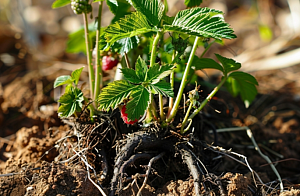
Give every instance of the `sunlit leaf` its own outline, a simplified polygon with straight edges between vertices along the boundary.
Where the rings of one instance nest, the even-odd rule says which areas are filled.
[[[52,8],[57,8],[65,6],[71,3],[71,0],[57,0],[52,4]]]
[[[138,77],[140,81],[145,81],[146,73],[147,75],[148,68],[145,61],[139,56],[136,62],[135,67],[136,74]]]
[[[73,80],[74,81],[71,77],[72,76],[66,75],[61,76],[57,77],[54,83],[53,87],[55,88],[62,85],[68,84],[72,84]]]
[[[68,117],[72,115],[77,111],[81,111],[82,107],[82,103],[84,100],[83,94],[81,90],[77,88],[73,89],[74,90],[69,91],[62,95],[58,101],[60,104],[61,102],[59,109],[58,108],[58,113],[60,117]]]
[[[224,38],[229,39],[236,38],[236,35],[232,33],[234,32],[224,20],[221,11],[216,10],[207,8],[202,8],[199,7],[190,9],[183,10],[178,12],[172,24],[173,25],[164,25],[164,31],[173,31],[181,33],[185,33],[191,35],[209,38],[220,39]]]
[[[80,67],[82,68],[79,68],[73,71],[71,74],[72,79],[73,79],[75,84],[77,85],[80,78],[81,73],[84,67]]]
[[[130,101],[127,103],[126,108],[126,113],[128,114],[128,118],[131,120],[139,119],[145,112],[148,107],[150,98],[150,94],[147,89],[140,85],[135,88],[130,97],[131,97]]]
[[[151,84],[151,86],[156,93],[159,93],[164,96],[169,97],[174,97],[174,95],[173,88],[172,88],[170,83],[163,80],[162,80],[157,83],[153,84]]]
[[[148,20],[153,26],[157,26],[160,22],[161,18],[162,18],[164,9],[164,4],[160,1],[162,0],[128,0],[129,3],[138,11],[145,15]]]
[[[158,82],[163,78],[164,78],[169,75],[172,71],[174,67],[174,65],[169,64],[163,65],[155,64],[151,67],[150,67],[147,73],[147,76],[146,81],[151,82],[153,84],[157,83]]]
[[[139,42],[139,38],[137,36],[133,36],[133,37],[124,38],[117,41],[113,44],[112,48],[115,52],[116,51],[122,55],[124,55],[124,54],[129,52],[131,50],[137,47]]]
[[[108,111],[110,108],[114,109],[126,98],[130,95],[132,91],[136,89],[138,86],[131,84],[128,82],[124,80],[119,80],[108,84],[108,86],[102,89],[102,91],[98,97],[99,109]]]
[[[135,13],[130,14],[116,22],[116,23],[109,25],[105,31],[104,37],[105,37],[107,43],[111,45],[112,44],[117,41],[121,39],[131,37],[145,33],[153,31],[157,31],[149,25],[145,16],[139,12],[133,12]]]

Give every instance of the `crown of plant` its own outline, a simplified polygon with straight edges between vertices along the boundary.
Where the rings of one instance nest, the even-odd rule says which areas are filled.
[[[92,7],[90,3],[89,5],[89,0],[71,0],[71,7],[75,14],[77,14],[88,13],[92,11]]]

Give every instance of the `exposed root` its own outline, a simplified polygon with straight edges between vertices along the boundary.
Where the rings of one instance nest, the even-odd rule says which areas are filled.
[[[198,170],[196,165],[197,165],[196,161],[193,158],[193,156],[188,148],[183,144],[178,144],[178,147],[180,152],[182,156],[182,160],[185,162],[189,169],[189,170],[193,177],[194,181],[195,192],[197,196],[199,196],[201,195],[200,190],[200,184],[199,182],[201,181],[200,172]]]
[[[158,155],[154,157],[149,161],[148,165],[148,169],[146,173],[146,175],[144,179],[143,183],[137,194],[137,196],[140,196],[143,189],[146,185],[151,169],[152,164],[163,156],[164,156],[165,152],[163,152]]]
[[[141,131],[143,132],[139,132],[129,135],[127,139],[126,140],[126,144],[122,146],[120,150],[117,153],[114,169],[114,172],[113,177],[111,181],[111,190],[110,194],[111,196],[115,195],[116,191],[120,192],[121,191],[122,183],[122,171],[123,169],[123,172],[127,165],[125,166],[124,164],[132,155],[137,153],[137,152],[149,149],[152,151],[156,149],[170,151],[175,143],[174,139],[171,138],[167,140],[166,139],[164,140],[159,137],[154,133],[152,133]]]

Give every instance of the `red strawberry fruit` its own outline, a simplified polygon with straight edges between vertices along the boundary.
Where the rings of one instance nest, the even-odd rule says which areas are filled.
[[[118,62],[119,62],[118,59],[114,58],[110,56],[103,56],[102,61],[102,70],[105,71],[110,70],[114,67],[117,66]]]
[[[123,105],[121,111],[121,116],[123,120],[126,124],[133,124],[139,121],[138,120],[138,119],[133,120],[135,121],[128,120],[128,114],[126,112],[126,105]]]

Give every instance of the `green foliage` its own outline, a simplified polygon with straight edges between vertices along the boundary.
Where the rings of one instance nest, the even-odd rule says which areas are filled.
[[[169,64],[161,66],[159,64],[155,64],[151,67],[150,67],[147,73],[147,78],[146,76],[145,81],[150,82],[153,84],[157,83],[158,82],[162,79],[169,75],[171,73],[174,66]]]
[[[58,110],[58,113],[60,117],[69,117],[75,113],[76,112],[80,112],[82,108],[82,103],[84,100],[83,94],[80,89],[76,88],[70,88],[70,90],[62,95],[58,101],[61,104]]]
[[[71,3],[71,0],[57,0],[52,4],[52,8],[59,8],[67,5]]]
[[[225,85],[230,93],[233,95],[231,96],[236,96],[240,94],[242,99],[244,102],[246,107],[248,107],[250,103],[254,100],[256,95],[257,95],[257,91],[255,85],[259,85],[258,84],[255,78],[251,75],[247,73],[239,71],[235,71],[241,68],[241,64],[232,59],[227,58],[222,56],[218,54],[215,54],[218,59],[222,65],[222,66],[216,62],[212,59],[204,58],[194,58],[193,65],[194,65],[196,70],[207,69],[216,69],[221,71],[227,78]]]
[[[58,87],[59,86],[67,84],[68,85],[72,85],[73,83],[77,86],[81,73],[84,67],[81,67],[81,68],[74,70],[71,74],[71,76],[66,75],[60,76],[57,78],[56,79],[54,83],[54,88]]]
[[[222,12],[217,10],[206,8],[193,8],[184,10],[178,12],[172,24],[173,25],[164,25],[164,31],[170,31],[175,32],[184,33],[201,37],[211,38],[218,39],[227,38],[225,39],[230,39],[237,38],[233,31],[225,21],[224,23],[223,17],[221,17]]]
[[[67,85],[71,84],[72,86],[73,81],[71,77],[72,76],[64,75],[62,76],[57,77],[54,83],[54,88],[58,87],[59,86],[67,84]]]
[[[255,98],[257,94],[257,90],[255,86],[256,85],[258,85],[258,83],[256,79],[251,75],[247,73],[239,71],[235,71],[237,72],[232,72],[229,76],[225,84],[225,85],[229,91],[233,96],[236,96],[240,94],[242,100],[243,100],[246,107],[247,108]]]
[[[129,98],[129,101],[126,106],[126,112],[130,120],[138,119],[142,115],[143,115],[148,107],[151,93],[157,94],[159,93],[165,96],[172,97],[174,96],[173,90],[170,84],[160,79],[164,78],[170,74],[174,66],[168,65],[161,65],[156,64],[148,69],[148,68],[144,60],[139,57],[136,64],[136,70],[125,68],[121,69],[122,72],[126,80],[115,81],[104,88],[98,99],[99,105],[99,109],[105,110],[109,110],[110,108],[115,109],[118,105],[122,103],[124,99]]]
[[[153,94],[160,94],[167,97],[172,97],[172,98],[174,97],[174,93],[170,83],[167,82],[163,80],[159,81],[158,83],[150,84],[150,86],[154,91],[155,93]]]
[[[82,53],[86,54],[86,46],[84,33],[84,29],[82,26],[81,28],[74,32],[70,34],[69,33],[67,44],[66,52],[71,53],[78,53],[82,52]],[[96,31],[94,25],[90,24],[89,27],[89,35],[93,41],[94,39],[95,41]]]
[[[202,0],[185,0],[184,3],[187,7],[192,7],[199,6],[202,2]]]
[[[143,88],[145,87],[139,85],[133,92],[132,92],[130,101],[127,103],[126,108],[126,113],[128,114],[128,118],[131,120],[138,119],[143,115],[148,107],[150,99],[150,93],[147,88]]]
[[[150,102],[154,101],[152,94],[159,94],[168,97],[175,97],[172,86],[174,81],[168,82],[163,80],[174,71],[174,63],[178,69],[182,71],[181,85],[175,101],[174,108],[170,108],[170,115],[165,118],[163,112],[160,112],[160,117],[171,123],[178,109],[185,85],[196,77],[193,73],[194,70],[207,69],[217,69],[223,73],[223,79],[203,105],[199,104],[192,115],[193,117],[220,88],[226,80],[226,86],[233,96],[240,95],[246,106],[253,101],[257,92],[256,88],[257,82],[254,77],[249,74],[239,71],[241,64],[232,59],[215,54],[220,63],[208,58],[198,58],[195,54],[197,47],[202,46],[209,48],[213,42],[222,42],[222,39],[230,39],[237,38],[232,28],[224,21],[223,12],[213,9],[196,7],[201,4],[203,0],[184,0],[185,5],[189,8],[178,12],[174,18],[166,15],[168,5],[166,0],[106,0],[106,4],[115,16],[111,23],[105,30],[101,29],[101,34],[99,39],[100,50],[109,50],[123,55],[140,46],[146,46],[147,50],[133,51],[129,54],[131,63],[136,60],[134,69],[124,67],[121,70],[125,79],[110,83],[103,89],[97,100],[98,109],[107,111],[115,108],[127,98],[126,109],[129,120],[135,120],[144,114],[147,109],[152,110]],[[83,67],[72,72],[71,76],[59,76],[54,83],[54,88],[66,84],[65,94],[58,100],[61,104],[58,111],[61,117],[68,117],[81,110],[84,99],[82,92],[77,86]],[[83,28],[69,35],[67,51],[76,53],[81,52],[86,52],[86,45]],[[56,0],[51,7],[56,8],[61,7],[73,2],[72,6],[80,11],[78,5],[88,5],[92,1],[84,0],[83,4],[78,0]],[[94,44],[96,33],[93,24],[89,29],[89,35]],[[150,58],[150,68],[141,57],[136,57],[143,53]],[[172,32],[173,36],[169,41],[162,40],[165,32]],[[156,50],[160,53],[160,64],[155,64]],[[195,41],[192,51],[185,50]],[[163,49],[157,49],[158,45],[167,46]],[[131,5],[137,11],[131,12]],[[105,0],[92,0],[93,3]],[[159,105],[163,106],[161,96]],[[152,111],[153,115],[157,117],[156,112]],[[210,38],[216,39],[209,43]],[[181,78],[177,73],[177,79]],[[88,9],[82,7],[83,11]],[[155,52],[149,54],[151,50]]]
[[[116,14],[118,10],[118,1],[116,0],[106,0],[106,2],[111,12],[116,15]]]
[[[132,36],[134,37],[124,38],[119,40],[114,43],[111,48],[113,51],[117,52],[122,55],[123,55],[133,49],[137,48],[139,41],[139,40],[138,36]]]
[[[128,38],[142,34],[153,31],[156,31],[148,24],[147,19],[144,15],[139,12],[135,12],[131,14],[126,16],[126,17],[121,19],[117,22],[111,25],[109,25],[105,31],[104,37],[106,41],[109,44],[105,47],[110,47],[113,43],[121,39]]]
[[[60,98],[58,101],[61,104],[58,110],[59,116],[62,117],[68,117],[72,115],[76,112],[80,112],[82,108],[82,101],[84,101],[84,99],[83,94],[79,88],[77,88],[78,83],[83,67],[73,71],[70,76],[66,75],[60,76],[55,80],[54,84],[54,88],[59,87],[57,86],[67,85],[65,91],[65,92]]]
[[[194,65],[196,70],[209,69],[216,69],[222,72],[224,72],[224,70],[222,66],[212,59],[208,58],[199,58],[196,56],[195,55],[193,62],[193,67]]]
[[[128,98],[132,91],[138,87],[124,80],[118,80],[108,84],[108,86],[102,89],[102,92],[98,98],[99,108],[97,109],[109,111],[111,109],[109,108],[115,109],[124,99]]]
[[[158,25],[160,22],[163,15],[164,8],[164,4],[160,1],[162,0],[128,0],[128,1],[136,10],[144,15],[153,26],[158,26]]]
[[[227,75],[229,72],[237,70],[241,68],[241,64],[232,59],[227,58],[222,56],[218,54],[215,54],[218,59],[223,66],[224,70],[223,71],[224,75]]]
[[[131,5],[125,0],[106,0],[106,2],[110,10],[115,16],[112,20],[111,23],[113,23],[117,21],[121,18],[125,16],[126,15],[130,14],[130,9]]]

